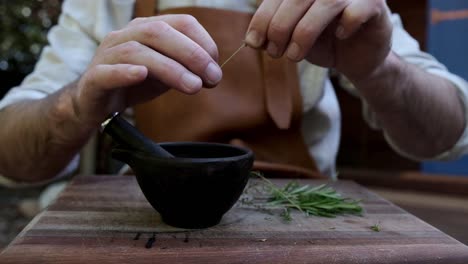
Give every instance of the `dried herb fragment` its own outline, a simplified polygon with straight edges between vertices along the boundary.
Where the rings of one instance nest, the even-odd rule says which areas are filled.
[[[380,232],[381,228],[379,224],[376,224],[372,226],[371,225],[370,229],[375,232]]]
[[[284,221],[289,222],[292,220],[292,217],[291,217],[289,208],[284,208],[284,211],[282,212],[280,216],[282,217]]]

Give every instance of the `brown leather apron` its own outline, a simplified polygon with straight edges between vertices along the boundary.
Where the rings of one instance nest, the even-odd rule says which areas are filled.
[[[256,159],[253,169],[262,171],[269,177],[324,177],[318,172],[314,162],[310,156],[301,131],[302,103],[298,80],[297,65],[286,59],[273,59],[263,52],[249,48],[245,48],[223,68],[223,81],[214,89],[204,89],[196,95],[186,95],[173,89],[149,102],[135,107],[136,126],[147,136],[158,142],[177,141],[199,141],[227,143],[249,147],[254,151]],[[228,58],[241,44],[251,19],[252,14],[209,8],[190,7],[167,10],[163,14],[189,14],[195,17],[206,29],[217,44],[221,62]],[[144,5],[154,4],[154,0],[138,0],[135,12],[140,16],[152,15]]]

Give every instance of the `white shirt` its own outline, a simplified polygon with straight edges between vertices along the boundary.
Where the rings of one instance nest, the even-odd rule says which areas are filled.
[[[0,103],[0,109],[10,104],[27,99],[40,99],[60,89],[69,83],[79,78],[86,69],[91,60],[98,45],[109,32],[123,27],[132,19],[134,0],[65,0],[63,4],[63,10],[58,24],[51,29],[48,35],[49,44],[43,51],[34,71],[23,81],[21,85],[10,90]],[[315,66],[304,61],[300,63],[299,67],[301,90],[303,97],[303,133],[305,141],[321,172],[332,177],[335,177],[335,164],[340,138],[340,110],[334,90],[328,78],[328,70]],[[394,27],[393,34],[393,51],[406,61],[417,66],[426,71],[440,76],[450,81],[458,88],[460,100],[464,103],[466,117],[468,109],[468,83],[462,79],[448,72],[446,68],[431,56],[421,51],[417,42],[403,29],[401,21],[398,15],[391,16]],[[222,8],[246,12],[254,12],[256,5],[256,0],[159,0],[159,10],[176,7],[189,6],[198,6]],[[448,151],[439,155],[433,159],[451,159],[459,156],[468,150],[468,133],[466,130],[455,146]],[[377,129],[381,129],[375,116],[363,100],[364,108],[363,114],[370,127]],[[386,135],[387,142],[398,152],[402,155],[413,159],[419,159],[398,149]],[[346,89],[358,96],[357,91],[350,85],[345,85]]]

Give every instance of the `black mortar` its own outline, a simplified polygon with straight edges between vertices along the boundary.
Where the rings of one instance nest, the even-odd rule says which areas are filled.
[[[127,127],[127,131],[140,134],[135,137],[126,134],[127,139],[120,134],[118,140],[130,140],[138,138],[137,143],[118,142],[118,146],[111,151],[113,157],[130,165],[136,176],[139,185],[147,200],[161,215],[163,221],[167,224],[176,227],[194,229],[211,227],[219,223],[222,217],[236,202],[242,193],[248,181],[254,158],[252,151],[248,149],[225,144],[196,142],[180,142],[156,144],[143,136],[136,129],[132,130]],[[120,119],[119,122],[111,122],[112,126],[105,127],[104,131],[111,135],[116,135],[111,131],[119,129]],[[151,142],[150,147],[134,148],[142,142]],[[163,151],[148,151],[148,149],[163,149]],[[160,152],[171,154],[161,156]]]

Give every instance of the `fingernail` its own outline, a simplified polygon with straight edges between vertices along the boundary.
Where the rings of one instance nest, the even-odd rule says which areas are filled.
[[[141,75],[143,71],[143,67],[139,66],[130,66],[128,69],[128,73],[132,76],[133,76],[137,77]]]
[[[211,84],[216,84],[221,80],[222,76],[222,72],[220,68],[218,66],[211,62],[207,67],[205,72],[208,80],[210,83]]]
[[[182,81],[184,88],[185,91],[189,92],[193,92],[201,88],[202,86],[202,80],[197,76],[191,73],[184,73],[182,76]]]
[[[299,60],[301,50],[300,49],[299,45],[294,42],[292,43],[291,43],[287,51],[287,57],[292,60]]]
[[[279,56],[278,55],[278,46],[273,42],[269,42],[267,49],[267,53],[268,52],[270,56],[275,57]]]
[[[336,33],[336,37],[340,39],[344,39],[345,37],[345,31],[343,26],[341,25],[337,27]]]
[[[261,46],[263,41],[260,35],[257,31],[253,30],[249,32],[248,33],[246,37],[245,42],[249,45],[256,48]]]

